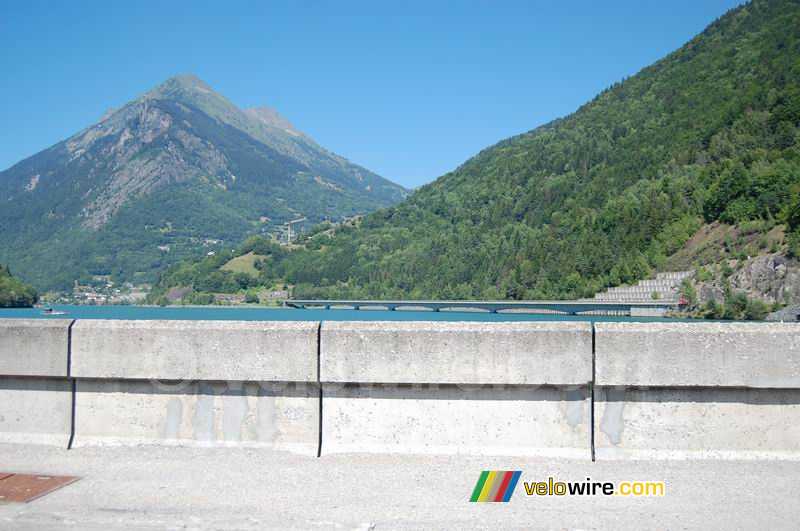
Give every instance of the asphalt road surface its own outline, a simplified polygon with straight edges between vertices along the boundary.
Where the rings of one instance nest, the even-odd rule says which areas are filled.
[[[795,528],[800,526],[800,461],[730,461],[708,460],[659,461],[600,461],[503,457],[340,454],[315,458],[257,449],[225,448],[166,448],[160,447],[60,449],[36,446],[0,445],[0,472],[77,475],[83,479],[28,503],[0,504],[0,529],[27,529],[192,528],[203,529],[278,528],[327,529],[468,528]],[[660,481],[665,485],[664,497],[586,496],[527,496],[523,482],[545,481],[552,476],[555,481],[595,481],[620,483],[624,481]],[[522,470],[520,481],[509,503],[472,503],[468,501],[482,470]]]

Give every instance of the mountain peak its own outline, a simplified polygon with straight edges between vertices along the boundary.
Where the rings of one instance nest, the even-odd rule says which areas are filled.
[[[212,96],[212,97],[221,98],[209,85],[193,74],[181,74],[169,78],[148,91],[144,96],[160,99],[182,99],[187,97],[194,99]]]
[[[208,86],[207,84],[197,76],[191,73],[185,73],[181,74],[177,74],[169,78],[164,82],[172,82],[181,83],[187,85],[200,84]]]
[[[181,75],[167,79],[139,97],[104,115],[101,121],[0,173],[0,261],[27,273],[27,277],[45,286],[70,287],[75,279],[102,271],[119,271],[125,278],[143,271],[141,263],[161,268],[186,255],[204,251],[203,242],[216,241],[235,242],[255,233],[280,233],[283,222],[304,215],[313,223],[352,216],[397,203],[405,196],[405,189],[330,152],[296,131],[288,120],[270,108],[245,112],[194,75]],[[37,253],[11,255],[11,250],[37,247]]]

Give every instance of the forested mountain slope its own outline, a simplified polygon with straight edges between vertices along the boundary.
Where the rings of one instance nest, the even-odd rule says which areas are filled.
[[[737,225],[757,220],[765,232],[780,223],[787,225],[789,252],[798,252],[800,217],[800,2],[787,0],[758,0],[725,14],[683,47],[633,76],[605,90],[573,114],[486,149],[454,171],[420,189],[403,204],[368,215],[357,227],[346,224],[306,239],[306,250],[290,253],[277,267],[295,287],[297,297],[526,298],[537,299],[587,297],[606,286],[635,281],[658,269],[704,224],[714,222]]]

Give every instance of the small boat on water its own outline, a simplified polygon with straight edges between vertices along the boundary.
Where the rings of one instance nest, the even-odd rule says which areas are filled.
[[[42,315],[65,315],[68,313],[63,311],[55,310],[51,307],[44,307],[42,311]]]

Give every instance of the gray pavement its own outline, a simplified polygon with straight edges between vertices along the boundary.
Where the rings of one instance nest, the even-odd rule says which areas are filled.
[[[212,528],[217,529],[256,528],[351,529],[426,528],[798,528],[800,461],[600,461],[507,457],[340,454],[315,458],[257,449],[133,447],[61,449],[36,446],[0,445],[0,471],[77,475],[84,479],[27,504],[0,504],[0,529]],[[550,476],[563,480],[583,481],[588,476],[597,481],[663,481],[666,491],[664,497],[580,496],[548,497],[526,496],[522,481],[545,480]],[[467,502],[481,470],[522,470],[521,480],[510,503],[471,503]]]

